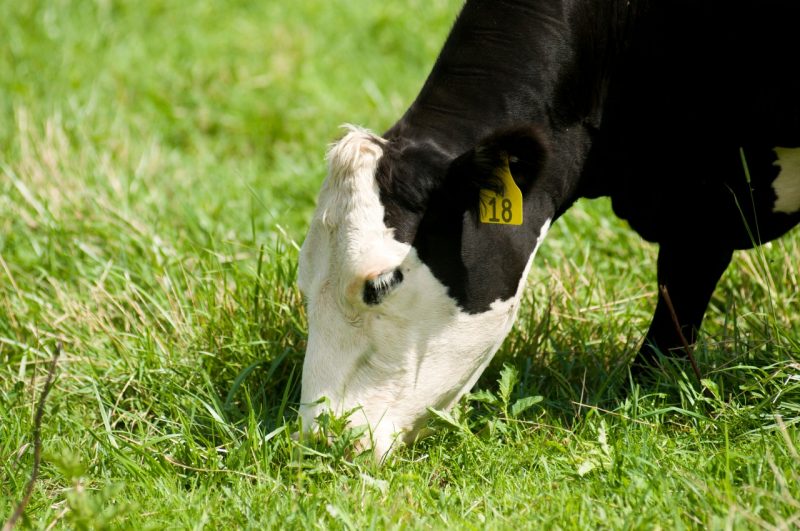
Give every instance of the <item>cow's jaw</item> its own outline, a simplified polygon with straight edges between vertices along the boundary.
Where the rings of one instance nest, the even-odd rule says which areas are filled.
[[[393,293],[378,307],[363,312],[352,322],[334,315],[336,307],[318,300],[309,304],[309,339],[303,373],[301,411],[304,425],[313,427],[314,419],[328,406],[338,415],[353,410],[349,421],[355,425],[368,424],[371,434],[371,445],[377,457],[381,457],[392,447],[399,436],[405,441],[412,440],[427,418],[429,408],[448,409],[472,387],[501,344],[513,324],[523,289],[524,277],[514,298],[493,303],[489,311],[478,314],[468,314],[460,309],[444,287],[418,259],[412,247],[401,267],[404,272],[404,286]]]
[[[492,302],[488,311],[472,314],[465,312],[448,293],[447,287],[437,279],[412,246],[396,241],[383,221],[383,209],[374,180],[374,168],[381,153],[379,143],[362,131],[352,131],[331,151],[331,171],[320,196],[318,209],[300,254],[299,283],[307,298],[309,337],[303,371],[300,412],[305,430],[315,430],[315,418],[329,407],[335,415],[350,414],[349,420],[352,425],[367,425],[369,435],[362,445],[371,447],[379,460],[399,441],[411,441],[425,422],[430,408],[447,409],[474,385],[512,326],[535,249],[512,298]],[[400,270],[403,281],[377,304],[368,304],[362,298],[365,279],[390,270]],[[537,247],[549,227],[549,221],[542,227]],[[346,165],[345,170],[333,164]]]

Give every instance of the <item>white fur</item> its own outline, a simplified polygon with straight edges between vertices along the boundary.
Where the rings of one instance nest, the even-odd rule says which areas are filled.
[[[800,149],[796,148],[783,148],[777,147],[774,150],[779,159],[773,164],[781,168],[779,175],[772,185],[777,197],[772,211],[791,214],[800,210]]]
[[[472,387],[501,344],[513,323],[535,248],[513,299],[493,302],[489,311],[474,316],[461,311],[411,246],[396,241],[383,222],[383,211],[373,173],[381,154],[380,142],[365,130],[350,128],[348,134],[329,152],[330,172],[322,188],[317,211],[301,251],[298,281],[308,301],[309,337],[303,370],[301,415],[306,429],[313,429],[313,421],[327,405],[318,402],[324,396],[337,415],[356,408],[350,422],[369,425],[373,452],[380,459],[391,449],[399,436],[410,442],[426,420],[429,407],[447,409]],[[360,300],[365,280],[400,266],[405,279],[376,306],[368,306]],[[543,226],[536,247],[540,244],[549,226],[549,219]]]

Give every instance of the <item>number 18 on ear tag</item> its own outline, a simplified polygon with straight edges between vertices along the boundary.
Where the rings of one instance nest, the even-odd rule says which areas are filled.
[[[495,175],[502,181],[503,187],[502,193],[487,189],[480,190],[480,223],[510,225],[521,225],[523,221],[523,205],[522,194],[511,175],[508,162],[508,157],[504,155],[502,165],[495,170]]]

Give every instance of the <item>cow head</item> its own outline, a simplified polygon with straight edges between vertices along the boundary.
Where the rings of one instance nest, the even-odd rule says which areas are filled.
[[[417,213],[415,237],[398,239],[394,226],[387,226],[386,204],[391,193],[379,185],[376,174],[380,159],[392,149],[389,142],[364,130],[353,128],[328,152],[329,172],[321,190],[316,211],[300,253],[298,283],[307,300],[309,335],[302,380],[301,413],[305,429],[313,429],[315,418],[327,407],[337,414],[351,412],[350,423],[368,425],[371,445],[379,459],[399,440],[412,440],[426,420],[429,408],[447,409],[470,389],[504,339],[513,323],[530,260],[552,217],[526,211],[526,222],[518,227],[481,224],[477,218],[480,190],[504,187],[497,180],[497,167],[511,164],[515,180],[524,193],[528,191],[544,158],[544,149],[534,134],[518,131],[490,138],[447,164],[437,186],[429,192],[424,212]],[[482,263],[498,263],[498,271],[486,271]],[[414,183],[415,175],[397,175],[399,179]]]

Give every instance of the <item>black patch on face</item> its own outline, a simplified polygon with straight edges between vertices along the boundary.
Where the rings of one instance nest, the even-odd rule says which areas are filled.
[[[394,229],[394,239],[404,243],[411,243],[420,221],[425,212],[431,194],[442,185],[446,175],[448,166],[452,158],[434,146],[423,142],[414,142],[396,139],[383,146],[383,155],[379,161],[375,176],[380,192],[380,198],[385,211],[384,220],[386,226]]]
[[[427,265],[436,278],[446,286],[449,294],[462,309],[470,313],[486,312],[495,300],[507,300],[515,295],[519,282],[544,220],[552,216],[532,203],[532,208],[526,207],[524,226],[496,226],[479,223],[480,190],[503,191],[504,185],[496,173],[507,164],[514,180],[524,196],[534,184],[547,156],[547,149],[540,133],[528,125],[503,130],[491,135],[444,167],[445,154],[417,145],[412,149],[389,151],[384,155],[378,177],[387,226],[395,229],[395,237],[414,246],[421,261]]]

